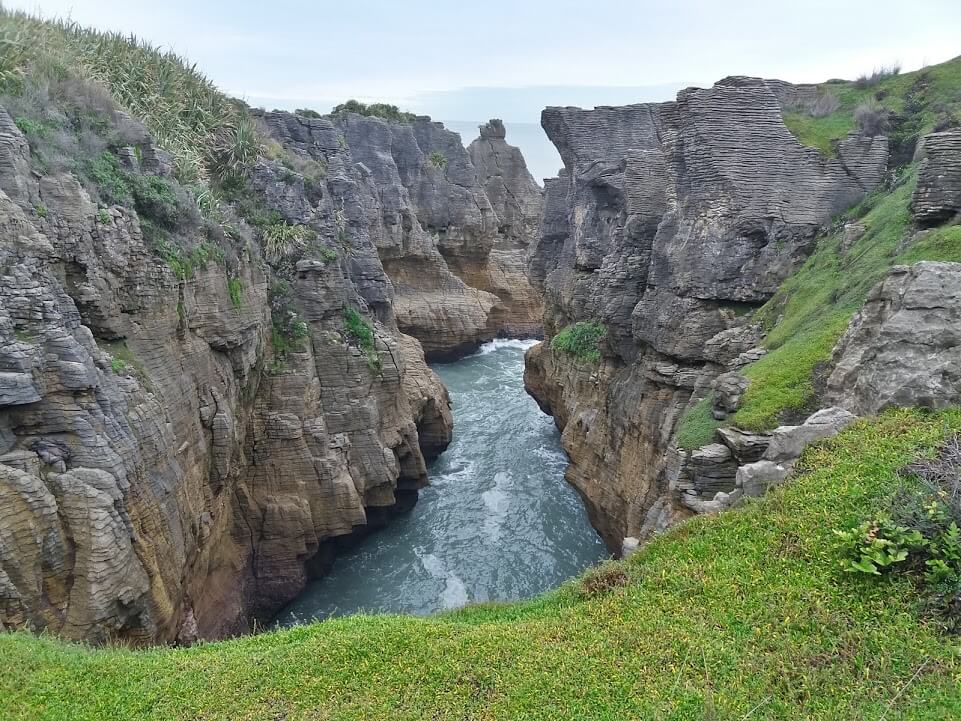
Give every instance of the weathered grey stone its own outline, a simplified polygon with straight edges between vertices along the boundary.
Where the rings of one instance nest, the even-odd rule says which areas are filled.
[[[717,377],[714,384],[714,408],[725,414],[733,413],[739,408],[741,397],[751,383],[744,375],[737,371],[730,371]]]
[[[863,224],[854,222],[844,223],[842,234],[840,248],[842,255],[846,255],[854,244],[865,234],[866,228]]]
[[[250,176],[259,200],[289,223],[308,224],[318,239],[287,263],[265,264],[255,237],[244,241],[228,275],[220,262],[196,268],[191,278],[180,278],[147,245],[136,213],[118,206],[99,212],[74,176],[34,172],[26,140],[0,108],[0,465],[0,625],[53,629],[67,637],[99,642],[119,636],[135,643],[217,637],[247,629],[250,620],[268,618],[305,586],[311,559],[330,545],[330,540],[371,522],[383,523],[389,507],[408,504],[426,482],[426,461],[446,448],[451,432],[449,397],[425,361],[419,342],[399,332],[391,280],[379,252],[417,267],[419,247],[404,248],[402,212],[412,208],[396,201],[403,183],[380,183],[342,141],[344,130],[330,123],[268,113],[269,126],[305,173],[263,160]],[[462,181],[476,189],[466,159],[437,199],[425,182],[418,184],[423,202],[463,229],[483,226],[483,193],[460,209],[444,205],[467,192],[454,187]],[[270,340],[274,320],[267,286],[282,279],[289,288],[289,307],[306,326],[308,339],[280,359]],[[142,151],[124,153],[130,172],[170,175],[170,160],[139,128],[123,131]],[[375,336],[376,363],[343,331],[346,308],[363,313]],[[170,240],[188,249],[206,238],[199,222],[186,218]],[[439,292],[474,293],[449,273]],[[433,242],[420,230],[427,252],[444,261]],[[41,200],[49,210],[44,219],[32,211]],[[228,290],[228,278],[240,288],[239,299]]]
[[[858,415],[872,415],[890,406],[917,406],[940,408],[961,403],[961,263],[922,262],[910,267],[900,266],[892,269],[888,277],[872,290],[865,304],[835,348],[826,393],[828,402],[845,407]]]
[[[812,251],[819,228],[859,200],[883,179],[888,158],[886,138],[844,137],[833,160],[800,143],[783,124],[782,106],[810,92],[781,82],[741,77],[724,79],[710,88],[682,90],[675,102],[592,109],[547,108],[541,123],[566,165],[558,177],[546,182],[544,221],[530,258],[531,279],[545,291],[545,334],[550,337],[577,320],[601,320],[607,329],[602,366],[589,372],[547,346],[529,351],[525,381],[532,395],[555,415],[571,464],[567,476],[586,500],[590,516],[612,550],[619,551],[622,539],[689,516],[693,506],[685,500],[691,479],[678,475],[669,451],[675,430],[691,398],[705,398],[718,374],[739,368],[763,355],[747,311],[765,302]],[[595,411],[589,432],[575,422],[587,408]],[[725,474],[727,492],[733,489],[734,459]]]
[[[721,427],[715,433],[725,445],[730,448],[737,461],[742,464],[749,463],[759,460],[764,454],[770,442],[770,436],[766,434],[750,433],[731,427]]]
[[[736,484],[743,492],[746,497],[759,497],[765,494],[770,487],[785,480],[790,473],[792,465],[791,463],[778,463],[768,460],[761,460],[738,467],[736,478]]]
[[[800,457],[806,447],[818,440],[835,436],[842,430],[856,421],[856,416],[843,408],[831,407],[819,411],[813,414],[799,426],[780,426],[771,433],[770,443],[762,459],[779,463],[792,462]]]

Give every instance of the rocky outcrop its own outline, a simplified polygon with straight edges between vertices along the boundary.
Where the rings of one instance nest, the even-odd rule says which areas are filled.
[[[811,250],[818,227],[854,203],[882,180],[887,160],[887,139],[850,136],[840,142],[835,160],[801,145],[782,123],[781,104],[796,101],[786,83],[739,77],[725,79],[711,88],[682,90],[675,102],[582,110],[575,108],[547,108],[541,122],[564,161],[565,170],[546,185],[544,224],[531,258],[531,278],[545,291],[545,331],[549,337],[575,321],[601,321],[607,329],[600,365],[591,365],[545,345],[529,350],[526,387],[556,419],[571,461],[567,476],[585,498],[592,520],[613,551],[619,551],[624,537],[640,538],[691,513],[669,484],[686,471],[692,486],[734,485],[735,473],[721,446],[687,470],[680,455],[669,452],[677,424],[687,406],[710,395],[716,377],[759,356],[760,330],[745,320],[744,312],[765,302]],[[720,385],[718,414],[728,413],[742,386],[733,375]]]
[[[510,336],[535,337],[542,335],[543,303],[541,293],[534,288],[528,276],[527,259],[529,249],[537,235],[543,211],[543,192],[531,175],[519,149],[506,143],[506,131],[502,121],[494,119],[479,128],[481,136],[468,147],[469,155],[497,219],[497,235],[488,259],[486,276],[476,277],[462,270],[462,276],[474,285],[495,294],[500,301],[494,312],[494,323]]]
[[[856,416],[843,408],[829,407],[814,413],[799,425],[781,426],[768,434],[747,434],[737,429],[727,428],[718,431],[718,437],[724,442],[707,445],[688,453],[670,449],[679,459],[675,466],[679,470],[669,480],[669,488],[679,494],[680,503],[695,513],[714,513],[739,505],[743,499],[763,496],[770,488],[786,480],[806,448],[817,441],[835,436],[856,420]]]
[[[917,186],[912,198],[912,212],[917,223],[923,227],[929,227],[946,222],[961,215],[961,128],[948,131],[928,134],[924,139],[924,148],[925,158],[921,163]]]
[[[871,292],[865,304],[835,348],[826,393],[827,400],[860,415],[870,415],[892,406],[918,406],[938,409],[961,403],[961,263],[921,262],[913,266],[897,266]]]
[[[351,203],[342,198],[334,211],[335,233],[347,242],[357,234],[369,234],[392,286],[394,315],[401,331],[418,339],[430,358],[458,356],[497,336],[539,334],[542,303],[527,279],[526,255],[539,222],[541,191],[530,177],[520,152],[505,142],[502,124],[489,124],[468,154],[457,135],[425,116],[403,124],[349,113],[333,119],[308,118],[275,111],[260,116],[280,144],[305,158],[346,167],[353,193]]]
[[[230,229],[186,214],[171,227],[152,225],[128,207],[98,207],[75,175],[43,173],[10,116],[0,109],[0,626],[45,628],[66,637],[86,640],[183,641],[238,632],[274,613],[328,564],[338,539],[385,522],[392,513],[409,507],[426,480],[426,462],[450,440],[451,420],[446,391],[426,365],[420,343],[400,331],[394,308],[395,286],[384,267],[403,250],[438,257],[425,231],[404,230],[403,203],[390,206],[391,191],[355,156],[345,137],[363,136],[356,118],[341,126],[278,114],[267,121],[286,145],[284,161],[261,159],[251,174],[247,195],[285,223],[310,229],[311,242],[266,254],[243,221],[230,217]],[[142,130],[139,146],[116,151],[129,172],[176,186],[162,155]],[[372,348],[362,347],[344,325],[348,309],[372,329]],[[448,274],[465,299],[472,291]],[[423,179],[424,204],[431,180]]]

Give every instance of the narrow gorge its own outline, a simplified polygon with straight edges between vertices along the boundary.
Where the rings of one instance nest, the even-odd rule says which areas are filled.
[[[118,637],[140,643],[222,637],[264,622],[330,566],[341,538],[376,529],[412,506],[427,481],[427,464],[449,445],[452,425],[448,393],[424,358],[457,358],[499,335],[539,335],[541,302],[526,280],[525,253],[539,218],[542,195],[498,120],[485,125],[470,148],[428,117],[397,122],[351,114],[325,119],[280,112],[251,112],[249,122],[263,134],[264,149],[226,202],[199,215],[169,156],[140,124],[94,86],[65,80],[41,100],[8,96],[0,110],[0,202],[3,206],[0,407],[0,619],[4,626],[49,629],[64,637],[99,642]],[[80,127],[82,143],[69,135],[71,127]]]
[[[225,95],[181,59],[116,36],[0,11],[0,18],[23,34],[0,63],[0,625],[14,640],[36,631],[98,647],[185,646],[262,631],[266,643],[314,632],[288,626],[345,615],[328,624],[373,657],[383,649],[356,631],[360,612],[451,615],[373,621],[441,655],[470,635],[474,664],[442,666],[471,699],[499,699],[497,669],[536,669],[536,679],[581,678],[571,659],[586,654],[585,674],[620,673],[635,646],[683,635],[644,620],[668,607],[642,595],[674,591],[675,616],[713,593],[728,602],[754,583],[738,578],[717,591],[677,544],[700,532],[724,551],[724,530],[772,511],[772,497],[818,466],[802,455],[810,444],[823,467],[874,468],[849,447],[876,442],[870,423],[901,424],[924,439],[883,457],[888,484],[922,453],[945,455],[961,383],[961,58],[913,73],[812,85],[735,75],[661,103],[543,109],[541,124],[565,166],[541,188],[497,118],[484,123],[469,146],[441,123],[382,104],[345,103],[328,113],[258,109]],[[820,569],[825,599],[842,587],[833,550],[805,548],[813,531],[791,527],[774,552],[760,541],[762,565],[808,554],[798,567]],[[830,486],[811,502],[812,518],[845,492],[863,523],[883,495]],[[672,671],[708,654],[674,647],[651,651],[647,665]],[[754,608],[696,630],[747,638]],[[104,66],[105,48],[138,69],[155,93],[129,92],[128,67]],[[151,104],[173,78],[184,84],[166,115]],[[353,687],[324,697],[350,703],[367,691]],[[516,645],[490,651],[486,644],[499,632]],[[50,37],[70,53],[45,58]],[[319,664],[355,664],[331,651]],[[598,642],[613,617],[626,623]],[[739,675],[760,679],[760,660]],[[617,652],[592,665],[597,647]],[[827,666],[818,648],[812,674]],[[396,672],[400,650],[383,664]]]

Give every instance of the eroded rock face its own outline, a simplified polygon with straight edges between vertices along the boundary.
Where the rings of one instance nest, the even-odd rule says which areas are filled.
[[[496,295],[501,300],[494,313],[494,323],[510,336],[539,337],[542,333],[543,304],[541,293],[533,287],[528,276],[527,261],[528,252],[537,236],[543,212],[543,192],[529,172],[520,150],[506,143],[506,131],[501,120],[494,119],[479,128],[481,136],[468,147],[469,155],[497,219],[497,236],[488,258],[488,275],[475,278],[468,274],[469,282]]]
[[[69,638],[98,642],[119,637],[139,642],[224,636],[270,616],[328,562],[335,539],[384,522],[398,508],[408,507],[426,478],[426,462],[450,441],[451,421],[446,391],[426,365],[420,343],[400,332],[394,310],[394,286],[377,251],[403,256],[404,220],[389,211],[389,192],[353,155],[342,137],[352,129],[287,115],[267,119],[294,151],[324,162],[325,176],[308,184],[303,174],[262,159],[250,185],[286,222],[306,224],[337,251],[337,257],[303,257],[282,272],[265,262],[255,241],[226,266],[213,260],[179,274],[152,250],[136,212],[119,207],[98,210],[77,179],[68,174],[38,176],[31,168],[28,144],[0,109],[0,625],[46,628]],[[282,281],[307,335],[282,358],[270,340],[275,317],[267,290]],[[349,307],[371,320],[376,346],[370,356],[344,333],[344,313]],[[145,133],[142,148],[120,154],[155,174],[170,171]],[[203,239],[199,225],[180,230],[193,245]]]
[[[744,320],[743,311],[762,304],[809,253],[818,227],[858,200],[881,181],[887,162],[887,139],[850,136],[840,143],[837,159],[828,159],[800,144],[782,123],[781,108],[806,92],[782,82],[730,77],[710,88],[682,90],[676,102],[593,109],[547,108],[541,122],[565,163],[565,170],[547,184],[542,234],[530,257],[532,279],[546,292],[545,329],[547,336],[576,321],[602,321],[607,329],[601,365],[591,366],[545,346],[530,350],[525,377],[529,391],[554,414],[571,461],[567,476],[586,500],[593,522],[615,553],[626,536],[640,538],[692,512],[678,501],[678,481],[682,487],[689,455],[671,449],[676,426],[688,404],[708,396],[716,376],[759,356],[759,331]],[[724,469],[724,484],[733,487],[733,470]]]
[[[359,232],[369,234],[392,287],[394,316],[401,331],[420,340],[429,358],[448,358],[463,354],[499,335],[531,335],[540,333],[542,303],[527,279],[526,253],[534,239],[541,214],[541,192],[528,173],[520,151],[504,142],[503,125],[486,125],[468,153],[457,134],[424,117],[408,123],[390,123],[378,118],[350,114],[333,120],[306,118],[276,111],[261,116],[278,142],[307,158],[331,164],[329,170],[344,172],[344,181],[335,187],[333,218],[338,236],[349,239]]]
[[[924,139],[925,158],[920,167],[917,186],[912,199],[912,212],[917,223],[923,227],[938,225],[961,215],[961,128],[948,131],[928,134]]]
[[[913,266],[899,266],[892,269],[888,277],[872,290],[865,304],[835,348],[826,392],[827,400],[860,415],[870,415],[892,406],[914,406],[941,408],[961,403],[961,263],[921,262]]]

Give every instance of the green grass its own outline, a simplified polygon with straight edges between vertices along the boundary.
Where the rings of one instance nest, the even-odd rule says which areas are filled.
[[[676,439],[678,447],[687,450],[691,450],[712,443],[715,437],[715,431],[725,423],[713,418],[713,393],[686,410],[679,424]]]
[[[839,111],[822,118],[814,118],[807,114],[796,112],[785,112],[783,117],[785,125],[798,139],[802,144],[819,149],[825,156],[834,156],[836,152],[835,143],[845,137],[854,127],[853,112]]]
[[[242,281],[238,278],[227,278],[227,288],[232,306],[236,309],[240,309],[243,304],[243,290]]]
[[[348,339],[356,343],[364,353],[371,370],[379,372],[381,368],[381,360],[375,346],[375,337],[373,329],[369,323],[353,308],[347,308],[344,312],[344,328]]]
[[[601,360],[600,343],[606,334],[606,329],[602,323],[594,321],[582,321],[562,329],[551,341],[550,345],[551,349],[566,352],[579,360],[591,363],[597,363]]]
[[[893,265],[914,263],[920,260],[939,260],[961,262],[961,228],[955,226],[932,230],[902,251],[899,246],[912,232],[909,208],[911,195],[916,185],[916,170],[909,167],[900,183],[891,192],[879,191],[872,194],[848,214],[866,227],[866,233],[842,255],[840,231],[820,238],[816,250],[799,271],[785,282],[771,300],[756,313],[755,318],[769,329],[764,344],[771,352],[744,370],[751,382],[732,421],[736,426],[755,431],[771,430],[788,414],[816,410],[814,376],[820,366],[828,361],[834,346],[874,285],[884,278]]]
[[[840,102],[838,110],[824,117],[814,118],[804,112],[784,112],[785,124],[803,144],[817,148],[826,155],[833,156],[836,152],[836,144],[855,128],[853,114],[858,105],[874,100],[887,110],[901,116],[900,120],[896,117],[890,135],[895,151],[902,147],[909,149],[917,139],[933,129],[937,123],[953,115],[960,120],[957,114],[961,101],[961,56],[947,62],[920,70],[888,77],[869,88],[858,88],[854,82],[833,82],[822,85],[823,92],[834,94]],[[907,162],[910,157],[902,157],[901,162]]]
[[[695,519],[660,536],[626,562],[605,566],[547,595],[520,604],[488,604],[434,617],[358,616],[187,649],[94,650],[24,633],[0,635],[0,716],[11,720],[108,719],[301,720],[312,719],[580,719],[617,720],[786,719],[920,721],[948,720],[961,715],[961,656],[958,638],[939,635],[934,624],[921,619],[913,586],[904,578],[871,579],[844,572],[833,529],[850,527],[885,504],[898,485],[895,472],[919,453],[931,453],[948,430],[961,430],[961,412],[930,414],[904,410],[887,413],[879,422],[861,423],[805,453],[802,476],[738,511]]]

